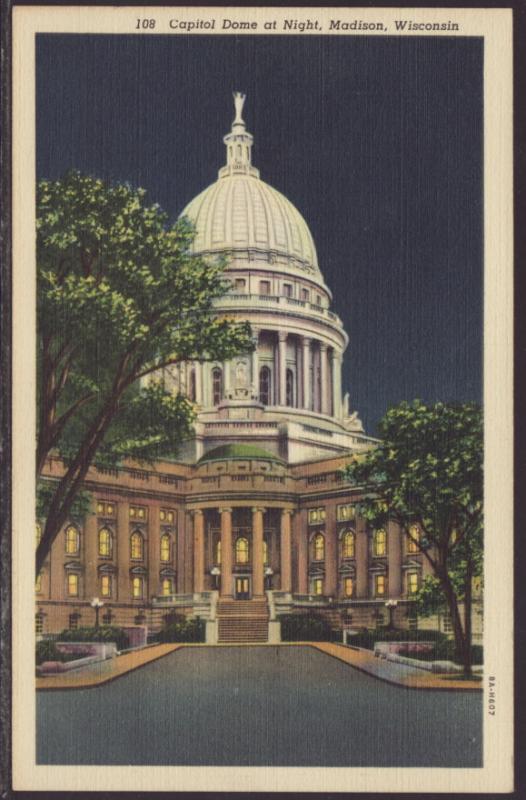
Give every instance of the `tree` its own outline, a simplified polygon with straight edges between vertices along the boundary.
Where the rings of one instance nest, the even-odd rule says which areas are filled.
[[[167,216],[158,206],[145,204],[145,190],[112,184],[72,171],[59,180],[39,182],[37,196],[38,351],[38,411],[37,476],[41,476],[47,458],[54,452],[64,461],[64,474],[56,484],[41,483],[40,503],[44,506],[46,520],[36,556],[38,574],[55,538],[79,502],[83,480],[91,464],[117,464],[127,457],[146,461],[176,450],[182,438],[190,433],[195,407],[182,395],[170,392],[165,380],[171,366],[191,360],[225,360],[253,348],[249,323],[237,323],[214,312],[214,302],[231,287],[223,277],[224,263],[206,261],[190,253],[194,232],[187,219],[169,225]]]
[[[346,476],[364,487],[365,494],[359,509],[372,524],[379,526],[391,519],[397,522],[407,537],[412,540],[431,566],[433,575],[424,582],[420,595],[421,604],[429,609],[443,603],[450,613],[454,632],[456,656],[463,663],[465,675],[471,674],[471,618],[473,577],[481,574],[482,564],[483,434],[481,409],[475,404],[449,405],[440,402],[430,406],[416,399],[412,404],[404,402],[388,411],[379,425],[380,443],[360,460],[348,465]],[[415,536],[415,524],[421,535]],[[463,616],[459,607],[462,602],[464,606]]]

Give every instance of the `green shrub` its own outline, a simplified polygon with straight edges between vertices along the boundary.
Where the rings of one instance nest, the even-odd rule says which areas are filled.
[[[59,637],[59,641],[80,642],[98,642],[107,643],[114,642],[118,650],[124,650],[128,648],[129,644],[129,640],[128,636],[124,630],[120,628],[111,626],[101,626],[97,628],[93,627],[82,627],[75,630],[66,630],[62,631]]]
[[[289,614],[280,617],[281,627],[281,635],[282,641],[331,641],[331,625],[322,617],[315,614]]]
[[[365,629],[355,634],[350,636],[348,640],[349,644],[367,649],[373,650],[376,642],[386,641],[390,642],[405,641],[411,642],[428,641],[437,643],[448,641],[446,634],[436,630],[419,630],[413,631],[381,627],[377,629]]]
[[[44,639],[36,643],[36,664],[39,665],[47,661],[63,661],[62,654],[57,649],[54,641]]]
[[[171,622],[163,627],[159,633],[157,639],[159,643],[190,642],[205,642],[205,622],[199,618],[175,622]]]

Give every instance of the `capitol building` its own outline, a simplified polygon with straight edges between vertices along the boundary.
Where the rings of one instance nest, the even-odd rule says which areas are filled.
[[[194,435],[174,458],[149,466],[127,463],[117,469],[91,468],[84,483],[94,502],[82,525],[70,520],[56,540],[37,583],[37,634],[94,624],[93,599],[102,600],[101,621],[106,624],[141,625],[157,631],[173,613],[206,620],[206,641],[280,641],[279,616],[293,612],[323,614],[337,630],[388,623],[390,618],[403,628],[417,625],[413,599],[428,568],[421,553],[394,523],[375,531],[356,512],[361,488],[351,485],[341,472],[351,459],[373,446],[342,384],[342,362],[349,339],[337,314],[331,309],[332,293],[325,283],[310,230],[299,210],[282,194],[264,181],[252,161],[253,138],[243,118],[244,95],[235,94],[235,120],[224,139],[226,154],[216,180],[189,203],[182,212],[197,228],[192,250],[205,258],[224,257],[231,289],[217,304],[218,312],[251,324],[255,347],[251,353],[224,363],[189,363],[164,371],[165,385],[189,397],[197,409]],[[45,469],[48,481],[58,477],[64,468],[58,459],[50,458]]]

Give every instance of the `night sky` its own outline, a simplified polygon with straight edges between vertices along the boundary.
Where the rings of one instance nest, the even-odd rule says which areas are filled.
[[[481,400],[482,358],[482,42],[480,38],[271,36],[110,36],[38,35],[37,40],[37,177],[57,178],[69,168],[147,188],[150,201],[159,203],[174,219],[194,196],[215,180],[224,160],[223,135],[229,131],[233,117],[232,90],[247,92],[244,117],[255,140],[253,159],[264,180],[285,194],[299,209],[313,233],[324,278],[334,295],[333,309],[341,316],[351,340],[344,363],[344,391],[350,390],[352,409],[358,411],[369,434],[388,407],[404,399]]]

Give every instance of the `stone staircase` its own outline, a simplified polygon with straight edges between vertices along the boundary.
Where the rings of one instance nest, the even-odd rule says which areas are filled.
[[[218,637],[219,643],[268,642],[268,630],[269,614],[267,600],[220,600],[217,605]]]

